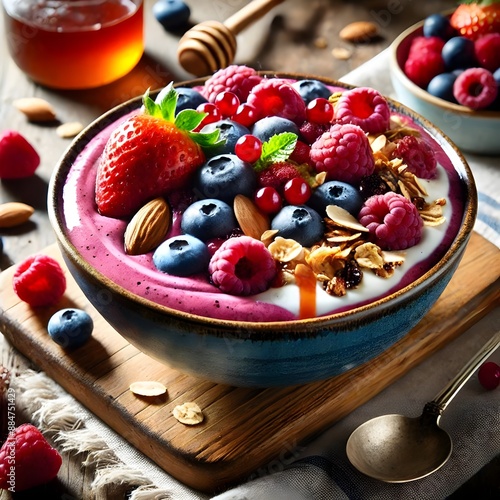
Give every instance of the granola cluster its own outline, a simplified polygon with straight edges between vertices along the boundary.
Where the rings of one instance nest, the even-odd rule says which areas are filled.
[[[320,283],[327,293],[334,296],[344,296],[348,290],[359,286],[365,272],[371,272],[383,278],[390,278],[397,267],[405,262],[405,251],[385,251],[375,244],[369,230],[347,211],[335,205],[330,205],[327,209],[327,216],[324,220],[326,229],[322,240],[312,247],[304,247],[296,241],[277,236],[277,231],[269,230],[264,232],[261,238],[280,267],[284,284],[297,281],[297,272],[304,274],[304,265],[310,270],[310,276]],[[396,141],[407,134],[418,135],[418,130],[407,126],[397,117],[391,117],[391,127],[386,133],[368,136],[375,161],[375,174],[386,189],[402,195],[415,205],[425,226],[438,226],[444,222],[443,207],[447,201],[443,198],[427,201],[428,194],[424,186],[408,168],[401,158],[392,158],[392,154],[396,148]],[[324,175],[319,175],[316,179],[319,185],[325,181]]]

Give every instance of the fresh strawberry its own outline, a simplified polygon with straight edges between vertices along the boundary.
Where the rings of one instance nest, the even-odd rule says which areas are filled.
[[[32,176],[40,163],[40,158],[38,154],[31,144],[20,134],[16,131],[12,130],[6,130],[0,134],[0,179],[7,179],[22,178]]]
[[[56,477],[62,463],[62,458],[56,449],[52,448],[38,429],[31,424],[22,424],[11,432],[0,450],[0,488],[15,492],[26,490],[47,483]]]
[[[450,18],[450,24],[460,35],[470,39],[475,40],[489,33],[500,32],[500,4],[499,0],[481,0],[474,2],[461,4],[455,9]]]
[[[171,83],[161,94],[160,102],[153,101],[147,92],[143,99],[144,105],[142,112],[127,119],[111,134],[99,162],[96,181],[96,201],[99,212],[105,216],[117,218],[126,218],[131,216],[148,201],[159,196],[164,196],[175,190],[181,189],[188,184],[195,170],[203,164],[206,158],[203,148],[215,145],[219,137],[219,130],[206,134],[193,132],[206,115],[191,109],[182,110],[176,116],[177,93]]]

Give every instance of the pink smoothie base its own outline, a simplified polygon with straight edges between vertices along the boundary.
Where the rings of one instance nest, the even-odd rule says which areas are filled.
[[[128,222],[101,216],[97,211],[94,198],[97,163],[107,140],[114,129],[128,115],[109,126],[92,139],[75,160],[68,174],[63,193],[63,205],[64,223],[69,239],[81,256],[103,275],[125,289],[143,298],[170,308],[199,316],[217,319],[253,322],[288,321],[297,319],[297,314],[278,305],[260,300],[262,296],[245,298],[223,294],[214,286],[209,283],[207,274],[187,278],[168,275],[157,270],[152,261],[152,253],[138,256],[129,256],[123,250],[123,236]],[[361,295],[354,304],[340,301],[328,314],[338,312],[360,306],[404,287],[428,271],[444,254],[451,244],[461,225],[464,206],[460,179],[450,160],[440,146],[428,135],[429,141],[435,145],[438,162],[448,177],[450,192],[440,194],[447,202],[451,209],[446,230],[442,233],[433,253],[430,257],[423,256],[417,263],[407,266],[401,279],[395,281],[392,287],[382,293],[378,290],[373,290],[367,295]],[[178,212],[173,208],[173,224],[167,237],[178,233]],[[416,123],[411,124],[426,134]],[[268,300],[271,295],[264,293]]]

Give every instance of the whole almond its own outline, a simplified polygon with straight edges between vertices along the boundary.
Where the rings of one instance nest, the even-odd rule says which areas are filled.
[[[0,228],[8,228],[17,226],[22,224],[26,222],[31,216],[34,212],[34,208],[26,204],[19,202],[9,202],[0,204]]]
[[[233,206],[235,215],[241,229],[245,235],[252,237],[256,239],[261,239],[262,234],[269,229],[270,225],[268,219],[251,200],[243,195],[240,194],[235,197]]]
[[[375,23],[367,21],[358,21],[349,24],[342,29],[339,34],[341,39],[350,42],[365,42],[370,41],[379,36],[379,31],[377,26]]]
[[[28,97],[15,100],[13,104],[18,110],[25,114],[29,121],[36,122],[41,122],[52,121],[56,119],[56,113],[51,104],[42,98],[32,97]]]
[[[138,255],[146,253],[157,247],[163,240],[170,226],[171,213],[168,203],[162,198],[157,198],[152,200],[145,205],[136,213],[127,226],[124,237],[126,253],[130,255]]]

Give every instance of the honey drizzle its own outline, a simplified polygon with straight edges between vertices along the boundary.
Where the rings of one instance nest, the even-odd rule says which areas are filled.
[[[303,264],[298,264],[295,269],[295,277],[297,285],[299,288],[300,297],[299,306],[299,318],[302,319],[314,317],[316,316],[316,283],[317,285],[316,277],[311,268]]]

